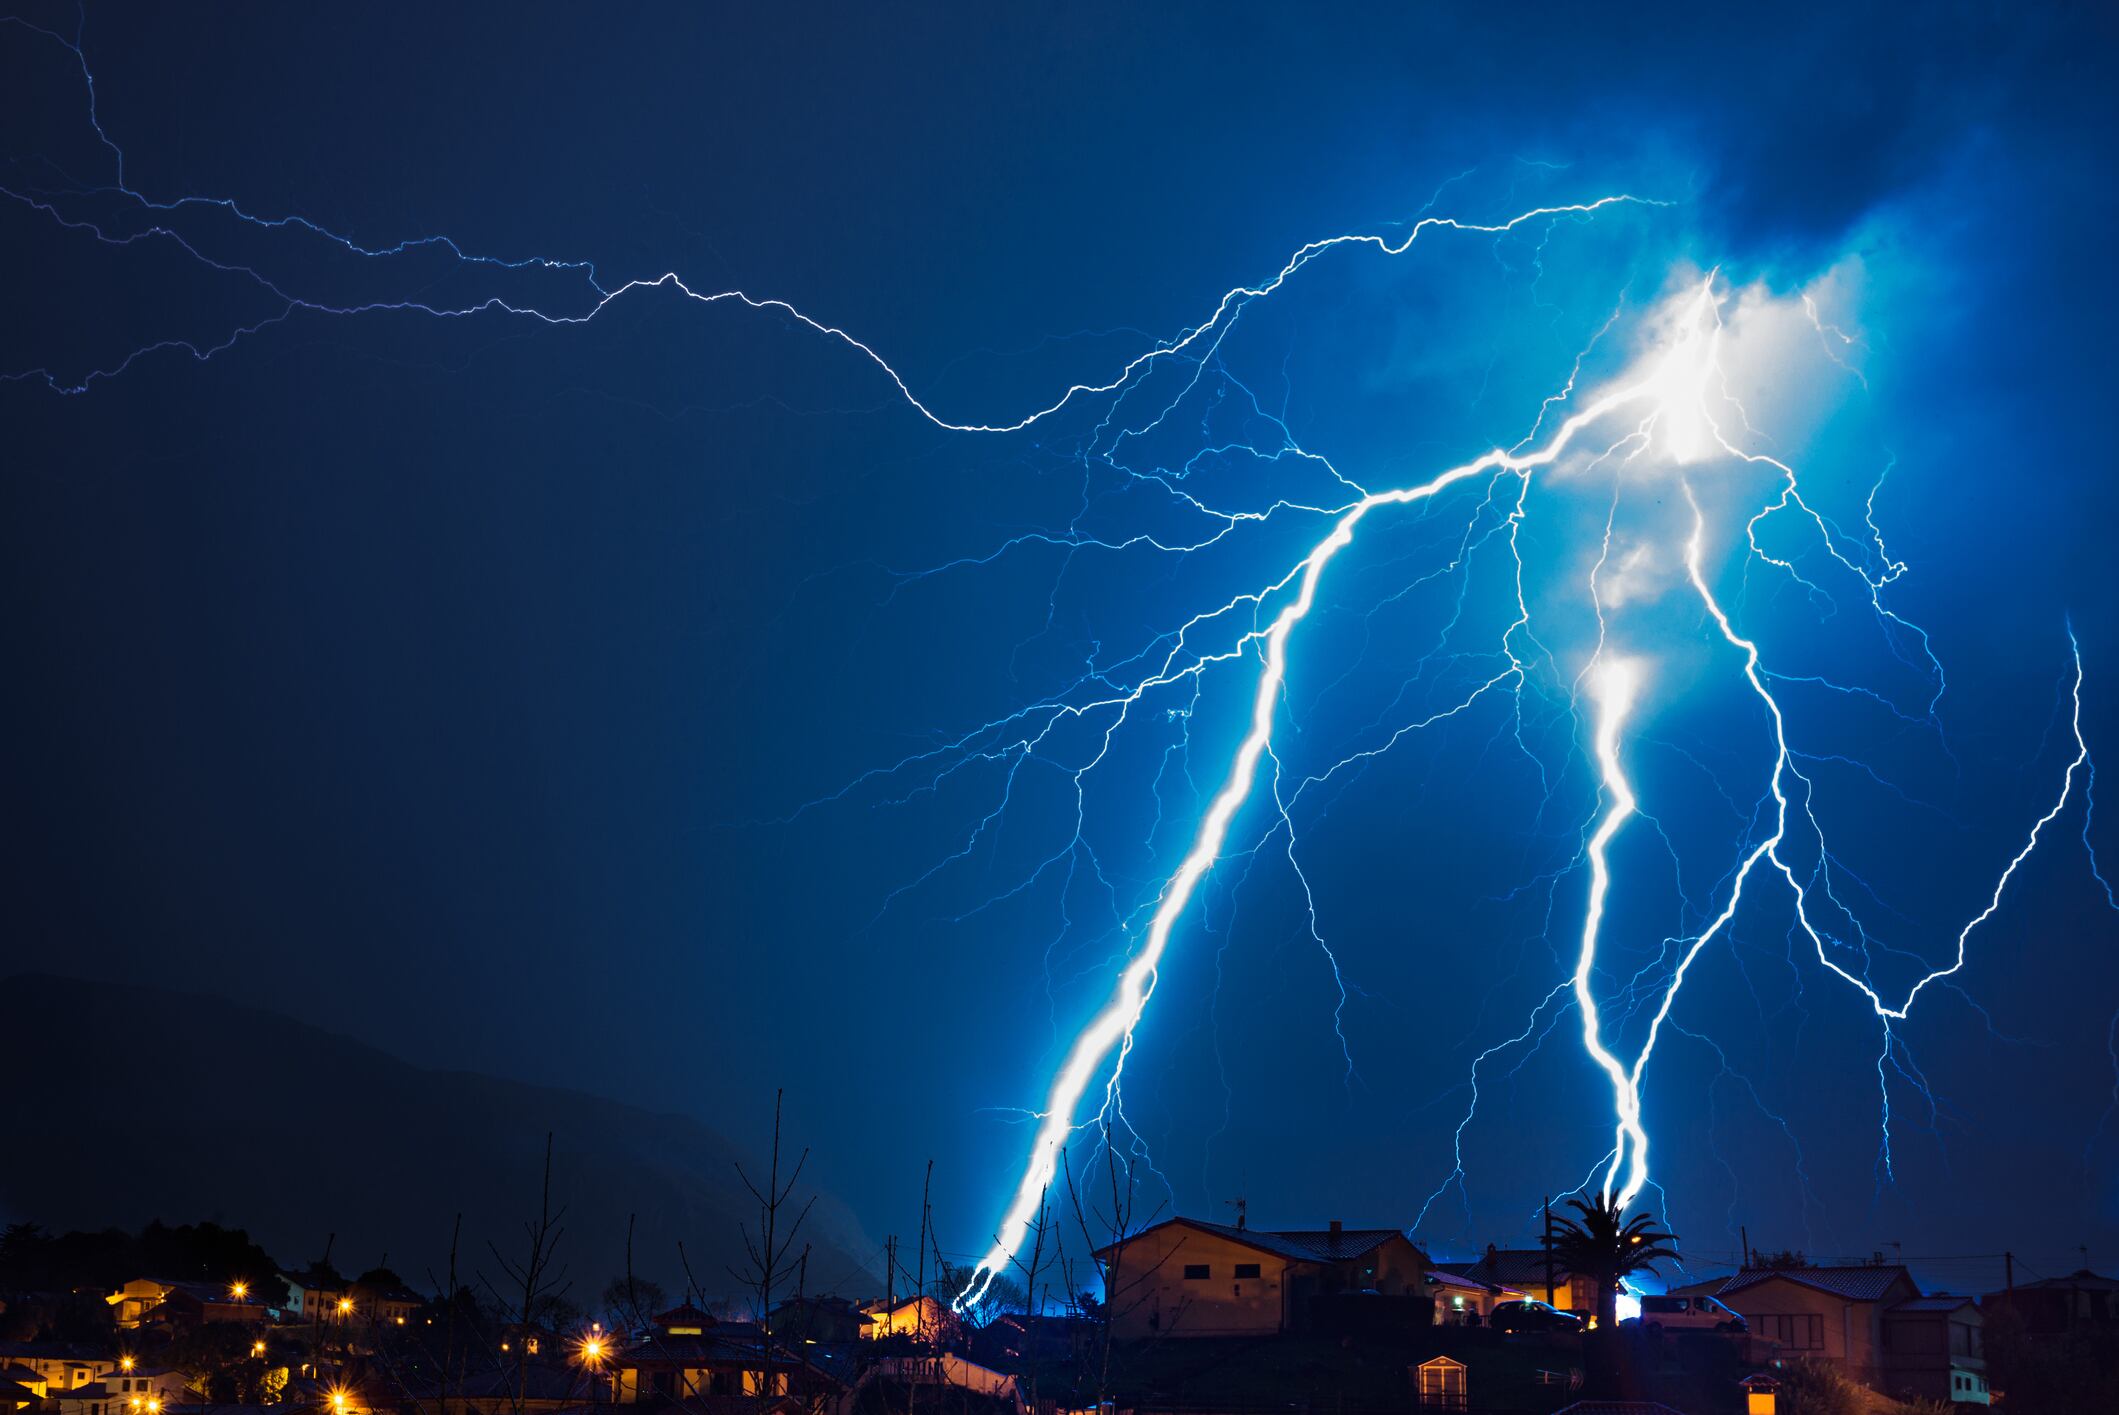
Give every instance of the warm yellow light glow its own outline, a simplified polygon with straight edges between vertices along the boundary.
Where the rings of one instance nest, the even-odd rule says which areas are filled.
[[[248,1289],[247,1283],[238,1281],[232,1284],[230,1291],[233,1298],[239,1301],[243,1300],[247,1297]]]
[[[342,1389],[333,1389],[330,1394],[330,1401],[335,1412],[344,1412],[348,1406],[348,1393]]]
[[[353,1301],[349,1298],[340,1298],[336,1307],[341,1314],[350,1313],[353,1309]]]
[[[122,1371],[129,1373],[135,1369],[135,1358],[129,1355],[121,1358],[120,1366]]]
[[[252,1351],[252,1355],[260,1357],[264,1356],[266,1352],[266,1343],[261,1340],[253,1343]]]
[[[581,1353],[585,1362],[592,1364],[600,1362],[605,1353],[605,1344],[600,1337],[590,1336],[581,1343]]]

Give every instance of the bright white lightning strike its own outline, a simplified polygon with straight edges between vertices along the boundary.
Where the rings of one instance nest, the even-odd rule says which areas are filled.
[[[1846,552],[1835,527],[1804,501],[1789,465],[1731,445],[1714,410],[1737,408],[1722,373],[1720,303],[1713,274],[1669,307],[1657,356],[1592,399],[1538,444],[1549,410],[1575,403],[1575,376],[1543,403],[1529,437],[1411,486],[1372,494],[1290,439],[1283,452],[1319,463],[1360,499],[1326,507],[1281,501],[1265,512],[1220,510],[1188,492],[1171,494],[1229,529],[1285,510],[1331,517],[1330,530],[1283,576],[1185,622],[1161,668],[1096,703],[1041,703],[1055,723],[1115,709],[1118,724],[1145,694],[1257,651],[1260,661],[1247,729],[1179,864],[1155,896],[1152,916],[1111,997],[1074,1039],[1047,1095],[1025,1169],[994,1240],[958,1305],[975,1300],[1014,1257],[1043,1203],[1087,1090],[1107,1068],[1105,1113],[1116,1107],[1118,1080],[1173,930],[1227,844],[1232,825],[1255,791],[1263,759],[1280,768],[1272,738],[1294,632],[1314,606],[1321,577],[1371,513],[1428,503],[1450,487],[1481,477],[1516,486],[1500,542],[1516,560],[1516,617],[1499,640],[1504,666],[1455,705],[1402,727],[1381,747],[1343,759],[1276,803],[1293,847],[1292,799],[1348,764],[1384,753],[1402,734],[1458,714],[1490,690],[1511,682],[1520,696],[1528,669],[1514,645],[1531,623],[1517,538],[1533,473],[1559,461],[1589,430],[1624,410],[1629,416],[1593,460],[1654,458],[1681,469],[1722,458],[1780,473],[1782,492],[1749,520],[1744,545],[1755,559],[1816,590],[1755,539],[1759,523],[1785,510],[1813,522],[1826,553],[1863,581],[1877,619],[1915,636],[1936,680],[1929,720],[1942,693],[1941,670],[1921,630],[1884,607],[1881,592],[1906,570],[1885,551],[1870,498],[1867,541]],[[454,320],[494,314],[547,325],[587,324],[623,298],[667,292],[702,305],[775,312],[865,358],[921,417],[950,432],[1005,433],[1026,429],[1072,405],[1109,396],[1116,404],[1165,363],[1203,371],[1249,303],[1273,296],[1313,259],[1345,245],[1399,256],[1427,232],[1503,235],[1534,224],[1659,203],[1621,194],[1536,208],[1484,224],[1423,215],[1395,239],[1351,233],[1305,244],[1267,281],[1228,290],[1203,322],[1129,360],[1107,381],[1072,384],[1042,408],[1015,418],[950,420],[932,409],[870,344],[785,302],[736,290],[696,290],[674,273],[605,285],[591,262],[473,256],[445,236],[368,247],[299,217],[256,217],[223,197],[150,198],[128,185],[123,153],[95,117],[93,77],[77,40],[9,16],[5,25],[74,56],[89,96],[88,123],[115,161],[115,217],[66,209],[64,193],[0,189],[5,198],[114,249],[145,242],[171,246],[204,268],[251,282],[274,302],[274,312],[214,339],[171,338],[135,349],[118,360],[66,378],[44,367],[0,372],[0,379],[78,394],[160,352],[185,352],[203,363],[293,317],[347,317],[392,310]],[[1845,947],[1812,916],[1817,874],[1807,881],[1781,853],[1791,830],[1807,830],[1825,853],[1812,796],[1757,643],[1741,635],[1716,597],[1704,566],[1705,519],[1691,481],[1681,482],[1693,522],[1682,552],[1687,582],[1725,649],[1741,654],[1743,678],[1771,721],[1771,831],[1747,850],[1713,919],[1688,941],[1662,984],[1639,1051],[1629,1063],[1612,1050],[1595,984],[1612,874],[1608,847],[1641,808],[1624,768],[1624,735],[1644,683],[1640,663],[1605,650],[1605,605],[1590,578],[1600,637],[1585,680],[1595,710],[1591,746],[1602,790],[1595,827],[1582,843],[1590,880],[1573,974],[1545,994],[1539,1012],[1569,991],[1583,1021],[1585,1051],[1614,1086],[1615,1139],[1602,1190],[1630,1205],[1648,1184],[1648,1136],[1642,1109],[1644,1076],[1684,980],[1701,951],[1728,928],[1761,861],[1792,891],[1797,921],[1824,968],[1858,990],[1885,1030],[1885,1060],[1892,1058],[1892,1024],[1906,1019],[1922,991],[1965,967],[1971,934],[1997,913],[2010,880],[2069,802],[2078,776],[2094,781],[2081,721],[2082,661],[2076,646],[2070,724],[2075,749],[2055,800],[1999,875],[1983,909],[1957,932],[1953,960],[1922,975],[1896,1002],[1834,954]],[[344,254],[384,264],[418,248],[444,252],[470,270],[538,270],[578,277],[587,288],[552,308],[485,294],[457,304],[433,304],[421,284],[403,296],[350,303],[296,290],[233,256],[217,257],[178,226],[196,208],[258,230],[329,242]],[[1191,629],[1247,607],[1263,617],[1271,600],[1272,617],[1226,652],[1194,652],[1186,641]],[[1821,319],[1807,293],[1801,304],[1829,358],[1867,385],[1838,352],[1857,341]],[[1543,1033],[1532,1024],[1478,1060]]]
[[[1594,751],[1607,804],[1586,849],[1591,875],[1578,956],[1571,984],[1582,1019],[1585,1050],[1610,1079],[1614,1089],[1617,1126],[1612,1163],[1603,1188],[1608,1197],[1613,1180],[1629,1153],[1634,1157],[1629,1195],[1645,1182],[1647,1137],[1639,1116],[1639,1091],[1627,1069],[1605,1046],[1601,1030],[1601,1016],[1593,988],[1598,942],[1611,880],[1607,851],[1611,842],[1639,804],[1618,756],[1620,731],[1637,699],[1641,676],[1639,666],[1624,658],[1604,658],[1591,667],[1588,681],[1596,707]]]
[[[1155,973],[1174,926],[1223,848],[1231,820],[1251,794],[1260,758],[1268,749],[1284,680],[1289,636],[1313,605],[1319,578],[1368,515],[1380,508],[1418,503],[1481,473],[1511,473],[1524,480],[1562,456],[1581,432],[1626,407],[1642,409],[1641,422],[1628,433],[1634,437],[1687,408],[1672,401],[1703,386],[1713,335],[1698,326],[1715,307],[1711,280],[1703,282],[1685,307],[1688,326],[1646,373],[1596,397],[1564,422],[1538,451],[1522,454],[1496,449],[1416,486],[1367,495],[1351,506],[1298,566],[1268,588],[1268,596],[1295,584],[1295,594],[1264,631],[1264,658],[1254,695],[1250,726],[1220,790],[1205,813],[1190,850],[1161,892],[1144,941],[1121,975],[1116,994],[1077,1036],[1051,1086],[1021,1181],[990,1247],[958,1304],[974,1302],[1014,1257],[1043,1208],[1083,1095],[1114,1050],[1119,1053],[1107,1086],[1116,1088],[1127,1048],[1153,989]],[[1632,669],[1609,665],[1600,679],[1607,697],[1631,699]],[[1623,1086],[1624,1069],[1606,1054],[1600,1058]],[[1585,955],[1593,960],[1593,937],[1585,935]]]
[[[1638,417],[1603,453],[1650,446],[1681,468],[1718,456],[1779,468],[1793,497],[1795,474],[1779,462],[1742,452],[1727,441],[1712,410],[1716,400],[1730,404],[1720,363],[1722,327],[1715,275],[1709,274],[1675,309],[1665,348],[1642,371],[1590,400],[1533,453],[1492,452],[1417,486],[1367,495],[1351,506],[1298,566],[1255,598],[1257,603],[1294,585],[1295,593],[1263,633],[1264,649],[1248,732],[1188,851],[1159,896],[1146,938],[1121,977],[1118,992],[1078,1035],[1040,1113],[1029,1160],[995,1238],[958,1303],[974,1303],[1019,1250],[1044,1203],[1086,1089],[1116,1049],[1106,1086],[1109,1106],[1172,929],[1225,845],[1230,823],[1253,789],[1260,757],[1271,749],[1274,712],[1283,690],[1290,634],[1310,610],[1321,574],[1369,514],[1383,507],[1426,501],[1456,483],[1485,472],[1512,473],[1526,486],[1533,472],[1558,460],[1585,430],[1628,408]],[[1747,853],[1716,916],[1686,947],[1668,979],[1640,1049],[1629,1064],[1605,1040],[1594,981],[1611,876],[1608,847],[1639,805],[1621,761],[1621,732],[1638,700],[1644,674],[1638,661],[1599,650],[1586,675],[1597,713],[1592,745],[1606,804],[1584,849],[1591,877],[1571,990],[1582,1017],[1584,1049],[1614,1087],[1615,1140],[1602,1183],[1602,1193],[1629,1208],[1649,1183],[1649,1138],[1643,1115],[1643,1080],[1663,1028],[1694,960],[1734,919],[1755,866],[1768,859],[1795,893],[1798,914],[1826,967],[1862,990],[1885,1021],[1903,1017],[1921,988],[1963,966],[1966,936],[1997,909],[2002,890],[2043,829],[2064,808],[2077,768],[2088,760],[2079,729],[2079,656],[2077,666],[2077,757],[2067,770],[2060,797],[1998,881],[1990,905],[1959,934],[1957,962],[1920,980],[1899,1009],[1888,1008],[1872,987],[1833,961],[1808,916],[1805,886],[1778,853],[1789,824],[1785,777],[1792,771],[1784,717],[1763,676],[1757,646],[1737,633],[1708,585],[1701,563],[1705,521],[1689,484],[1683,487],[1694,521],[1683,551],[1688,581],[1726,643],[1744,653],[1744,677],[1770,713],[1775,749],[1769,792],[1776,804],[1773,831]]]

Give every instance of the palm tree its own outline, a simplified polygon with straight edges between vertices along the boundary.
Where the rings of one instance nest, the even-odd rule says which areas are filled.
[[[1622,1279],[1634,1273],[1653,1269],[1656,1261],[1679,1258],[1670,1244],[1676,1241],[1675,1235],[1657,1229],[1655,1218],[1643,1212],[1628,1220],[1617,1203],[1605,1196],[1593,1202],[1579,1198],[1568,1201],[1581,1218],[1557,1218],[1552,1246],[1556,1261],[1569,1272],[1595,1279],[1597,1327],[1609,1332],[1615,1323],[1617,1287]]]

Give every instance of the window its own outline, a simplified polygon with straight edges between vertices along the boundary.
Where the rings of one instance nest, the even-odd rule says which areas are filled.
[[[1210,1276],[1210,1267],[1206,1264],[1188,1264],[1184,1266],[1183,1274],[1184,1280],[1207,1280]]]
[[[1234,1266],[1234,1277],[1239,1280],[1246,1279],[1258,1279],[1261,1275],[1261,1268],[1259,1264],[1253,1263],[1239,1263]]]
[[[1822,1350],[1824,1346],[1823,1329],[1823,1315],[1814,1313],[1762,1314],[1756,1318],[1760,1335],[1777,1342],[1784,1347],[1797,1350]]]

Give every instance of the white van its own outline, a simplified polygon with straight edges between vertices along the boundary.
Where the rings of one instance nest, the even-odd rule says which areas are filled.
[[[1638,1324],[1648,1332],[1701,1330],[1741,1334],[1748,1329],[1744,1318],[1712,1296],[1695,1295],[1691,1296],[1642,1296]]]

